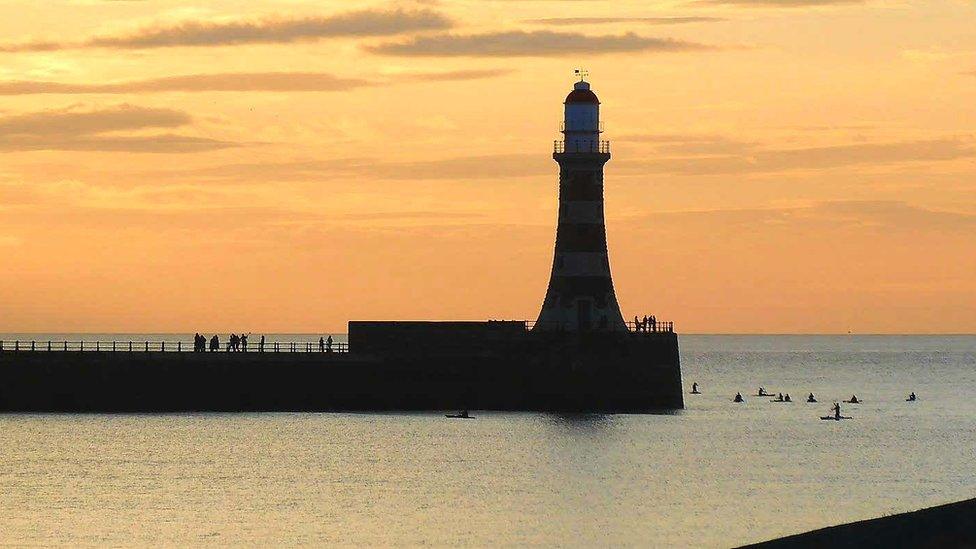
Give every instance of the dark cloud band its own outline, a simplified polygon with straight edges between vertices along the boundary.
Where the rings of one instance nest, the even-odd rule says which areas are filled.
[[[430,10],[401,10],[392,11],[370,10],[356,11],[325,17],[281,18],[246,21],[188,21],[174,25],[147,27],[128,34],[97,36],[75,43],[62,43],[51,41],[0,44],[0,52],[23,52],[96,47],[118,49],[141,49],[186,46],[220,46],[265,43],[287,43],[332,38],[353,37],[388,36],[409,32],[447,29],[453,26],[452,20],[441,14]]]
[[[94,84],[70,83],[51,81],[0,81],[0,96],[51,94],[110,94],[180,92],[323,92],[344,91],[367,86],[396,84],[402,82],[432,82],[473,80],[501,76],[514,72],[509,69],[465,69],[461,70],[423,73],[408,73],[381,80],[372,80],[339,77],[326,73],[275,72],[267,73],[226,73],[183,75],[159,78]]]
[[[641,36],[634,33],[615,35],[588,35],[572,32],[534,31],[508,31],[469,35],[447,34],[414,37],[405,41],[390,42],[366,48],[373,53],[388,55],[415,56],[480,56],[489,57],[512,56],[556,56],[577,55],[583,53],[592,55],[619,52],[652,51],[665,52],[703,50],[710,48],[704,44],[668,39]]]
[[[0,152],[51,150],[84,151],[115,151],[165,153],[177,153],[198,152],[236,146],[236,144],[219,140],[168,133],[153,135],[120,135],[115,132],[137,131],[156,129],[170,129],[185,126],[192,122],[192,118],[185,112],[169,109],[139,107],[130,105],[120,105],[102,109],[82,111],[70,109],[41,111],[0,118]]]

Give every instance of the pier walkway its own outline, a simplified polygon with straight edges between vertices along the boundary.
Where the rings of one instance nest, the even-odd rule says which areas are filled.
[[[173,339],[146,339],[106,340],[76,339],[72,340],[28,339],[0,340],[0,352],[148,352],[227,353],[309,353],[340,354],[349,352],[349,342],[334,341],[330,344],[321,345],[318,341],[266,341],[263,345],[257,341],[252,340],[246,348],[231,349],[227,348],[227,340],[222,341],[220,349],[199,351],[194,349],[191,335],[189,340]],[[670,321],[658,321],[652,324],[645,324],[626,321],[628,332],[636,336],[651,336],[655,334],[674,334],[674,324]],[[523,324],[526,331],[530,331],[539,324],[533,321],[505,321],[493,320],[487,322],[514,322]],[[558,326],[548,331],[561,332]],[[597,333],[601,330],[593,329],[592,333]]]
[[[225,345],[217,351],[195,351],[192,341],[172,340],[137,340],[115,341],[74,340],[18,340],[8,341],[0,340],[0,352],[20,351],[51,352],[145,352],[250,353],[277,353],[281,352],[300,353],[349,353],[348,342],[333,342],[330,347],[323,348],[316,342],[300,341],[268,341],[262,346],[257,343],[248,344],[248,349],[228,350]]]

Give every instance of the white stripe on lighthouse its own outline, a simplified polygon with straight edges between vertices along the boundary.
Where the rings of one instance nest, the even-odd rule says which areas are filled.
[[[607,254],[604,252],[557,252],[555,262],[553,274],[559,276],[601,276],[610,277],[610,272]]]

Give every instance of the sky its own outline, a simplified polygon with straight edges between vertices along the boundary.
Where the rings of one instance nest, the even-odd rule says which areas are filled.
[[[658,2],[619,0],[488,0],[401,2],[90,0],[0,0],[0,332],[343,332],[348,319],[535,319],[548,283],[555,229],[558,171],[550,153],[575,68],[588,69],[614,155],[605,170],[607,231],[616,293],[625,316],[653,314],[688,333],[976,333],[976,2],[956,0],[689,0]]]

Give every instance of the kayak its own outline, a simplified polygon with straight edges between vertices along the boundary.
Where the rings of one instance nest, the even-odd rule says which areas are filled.
[[[820,419],[823,420],[836,420],[849,419],[853,419],[852,417],[848,416],[834,417],[836,416],[821,416]]]
[[[860,404],[864,402],[865,401],[860,400],[856,401],[845,400],[842,402],[850,404]]]

